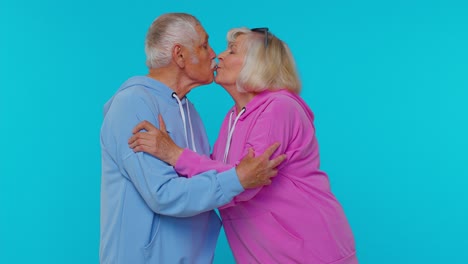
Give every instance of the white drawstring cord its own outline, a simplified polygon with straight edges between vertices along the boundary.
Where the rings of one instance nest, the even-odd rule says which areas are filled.
[[[189,142],[188,140],[186,123],[185,114],[182,107],[182,104],[176,93],[172,93],[172,97],[176,99],[178,103],[179,108],[183,123],[184,129],[184,133],[187,146],[189,146]],[[193,150],[196,152],[196,148],[195,148],[193,132],[192,126],[190,118],[190,114],[188,104],[188,102],[187,101],[187,106],[189,122],[190,126],[192,143]]]
[[[188,114],[189,127],[190,127],[191,136],[193,151],[197,152],[196,149],[195,145],[194,136],[191,120],[190,114],[190,110],[188,109],[190,109],[188,101],[186,102],[186,106]]]
[[[225,154],[224,152],[223,162],[226,163],[229,152],[232,136],[234,132],[236,124],[238,121],[240,117],[246,110],[246,109],[244,106],[237,116],[235,120],[233,125],[232,126],[232,130],[231,127],[232,117],[234,113],[234,111],[231,112],[229,120],[228,132],[228,136],[226,141]]]

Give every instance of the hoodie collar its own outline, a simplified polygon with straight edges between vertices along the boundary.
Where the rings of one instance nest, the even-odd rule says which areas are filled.
[[[290,94],[292,93],[285,89],[281,89],[283,90],[272,91],[266,90],[255,95],[252,99],[244,108],[245,108],[245,112],[240,116],[239,120],[243,120],[245,119],[258,108],[263,105],[266,101],[270,100],[271,96],[269,95],[274,94],[283,94],[292,95]],[[236,115],[238,114],[235,105],[232,109]]]

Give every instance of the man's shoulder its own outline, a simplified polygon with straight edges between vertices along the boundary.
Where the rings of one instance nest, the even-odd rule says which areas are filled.
[[[119,89],[114,95],[114,98],[122,98],[126,100],[141,100],[147,102],[164,101],[165,97],[170,98],[171,90],[160,83],[147,77],[143,76],[137,76],[129,79],[122,84]]]
[[[125,98],[129,99],[134,98],[138,98],[145,97],[148,93],[148,88],[141,84],[133,84],[131,85],[126,87],[117,91],[114,96],[116,98]]]
[[[148,88],[143,85],[136,84],[122,89],[115,93],[113,97],[105,104],[104,109],[105,115],[110,114],[116,115],[120,118],[124,118],[124,116],[131,116],[137,113],[140,115],[148,111],[153,111],[159,108],[160,102],[158,96],[154,96]]]

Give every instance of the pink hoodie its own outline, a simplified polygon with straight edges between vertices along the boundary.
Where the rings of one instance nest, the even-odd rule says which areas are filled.
[[[223,171],[237,164],[247,153],[249,148],[254,148],[256,155],[263,153],[267,147],[276,142],[282,143],[274,155],[285,153],[288,159],[279,166],[278,175],[273,179],[271,185],[256,189],[247,190],[237,196],[228,204],[219,208],[227,238],[238,263],[304,263],[353,264],[358,263],[355,253],[355,247],[353,235],[342,208],[331,191],[327,174],[319,170],[319,150],[313,123],[313,114],[304,101],[298,96],[285,90],[274,92],[266,91],[257,95],[246,105],[244,113],[239,116],[232,138],[227,159],[228,165],[220,163],[224,156],[231,112],[238,116],[234,107],[230,110],[223,123],[212,154],[213,161],[186,149],[176,164],[176,171],[189,177],[198,173],[212,169]]]

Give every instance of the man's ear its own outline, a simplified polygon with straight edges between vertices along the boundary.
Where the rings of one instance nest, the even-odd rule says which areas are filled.
[[[185,60],[183,51],[184,49],[183,45],[177,44],[173,46],[172,53],[172,58],[177,65],[181,68],[184,68],[185,66]]]

